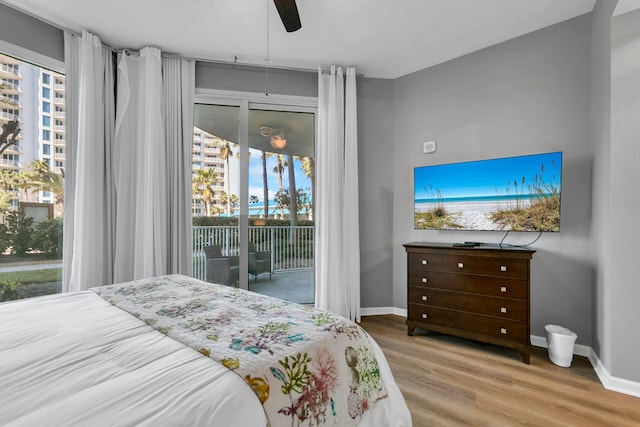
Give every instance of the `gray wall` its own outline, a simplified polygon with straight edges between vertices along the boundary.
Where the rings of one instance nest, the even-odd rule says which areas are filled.
[[[64,40],[63,31],[59,29],[18,11],[4,4],[0,4],[0,15],[1,19],[0,30],[0,39],[13,44],[53,58],[60,61],[64,61]]]
[[[198,62],[196,66],[196,87],[209,89],[290,95],[317,97],[318,78],[316,72],[293,71],[270,68],[265,74],[265,68]]]
[[[358,117],[360,224],[361,290],[361,307],[393,307],[393,259],[394,243],[392,226],[393,222],[393,209],[395,196],[393,192],[394,175],[393,164],[394,154],[397,148],[393,133],[393,80],[359,78],[357,87]]]
[[[609,298],[606,283],[611,282],[607,277],[610,270],[608,263],[609,219],[608,211],[610,204],[609,198],[610,152],[610,109],[611,75],[610,69],[611,59],[611,16],[618,0],[598,0],[592,13],[591,56],[591,97],[592,101],[591,122],[591,133],[593,152],[593,196],[592,223],[594,271],[593,278],[594,306],[592,312],[592,324],[594,328],[592,347],[610,372],[611,367],[610,342],[610,322],[605,304]]]
[[[610,372],[613,376],[639,382],[640,378],[640,364],[637,359],[640,354],[640,334],[637,329],[640,324],[640,311],[637,306],[640,299],[640,289],[637,278],[638,246],[636,242],[640,241],[640,204],[638,170],[640,151],[640,9],[613,18],[612,25],[611,72],[611,141],[610,150],[609,217],[605,218],[610,237],[608,248],[610,273],[605,284],[609,295],[604,302],[604,313],[609,316],[610,354]]]
[[[416,166],[556,151],[563,151],[562,216],[561,233],[545,233],[533,247],[537,250],[532,263],[531,310],[532,334],[544,337],[544,325],[550,323],[560,324],[577,332],[579,344],[590,345],[592,300],[590,227],[591,219],[590,76],[590,15],[585,15],[398,79],[394,83],[393,190],[393,306],[406,308],[406,257],[402,244],[411,241],[458,242],[469,240],[496,243],[503,237],[503,232],[473,232],[413,230],[413,170]],[[524,244],[538,236],[533,233],[512,233],[505,243]],[[437,140],[438,150],[433,155],[422,154],[422,141]],[[389,147],[378,147],[380,156],[385,156]]]

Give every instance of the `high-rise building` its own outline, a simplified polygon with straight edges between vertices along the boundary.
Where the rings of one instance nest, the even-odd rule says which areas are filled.
[[[65,162],[65,75],[0,54],[0,125],[4,125],[8,122],[18,120],[20,128],[15,144],[7,147],[0,157],[0,170],[11,170],[17,172],[26,172],[34,160],[40,160],[47,164],[52,172],[64,175]],[[14,186],[2,189],[13,193],[12,206],[17,209],[19,202],[55,203],[55,196],[49,191],[41,191]]]
[[[216,175],[217,180],[212,187],[213,191],[213,201],[212,205],[214,212],[212,214],[222,210],[226,205],[222,204],[221,197],[224,190],[224,165],[225,161],[221,157],[221,146],[222,142],[219,138],[194,126],[193,141],[192,176],[196,176],[198,170],[204,169],[213,171]],[[196,194],[193,194],[192,213],[195,216],[201,216],[206,215],[204,204],[200,197]]]

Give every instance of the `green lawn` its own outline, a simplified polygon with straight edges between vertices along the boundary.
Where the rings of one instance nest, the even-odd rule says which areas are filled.
[[[0,283],[4,283],[6,281],[15,282],[17,278],[23,284],[54,282],[61,281],[62,273],[62,267],[55,268],[36,270],[32,270],[8,272],[4,272],[0,273]]]

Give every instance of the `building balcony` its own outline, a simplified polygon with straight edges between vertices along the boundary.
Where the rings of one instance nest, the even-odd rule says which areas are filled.
[[[0,83],[2,84],[3,88],[3,92],[8,93],[22,93],[22,91],[18,84],[3,82],[5,81],[1,82]]]
[[[52,128],[57,132],[65,132],[65,126],[63,125],[56,125]]]
[[[54,111],[54,113],[53,114],[55,118],[65,118],[65,112],[63,111]]]
[[[57,160],[65,160],[65,153],[54,153],[53,156],[54,159]]]
[[[1,111],[0,112],[0,118],[8,120],[15,120],[19,117],[14,114],[9,113]]]
[[[54,97],[53,99],[53,103],[59,105],[64,105],[65,103],[65,97]]]
[[[54,84],[53,88],[54,88],[55,91],[59,91],[64,92],[66,89],[66,85],[64,84]]]
[[[9,154],[23,154],[23,152],[22,148],[18,145],[16,145],[15,144],[7,147],[4,153]]]
[[[64,139],[54,139],[53,142],[54,146],[65,146],[66,140]]]
[[[0,167],[5,168],[15,169],[19,169],[21,168],[21,164],[18,160],[4,159],[0,159]]]
[[[18,69],[10,65],[6,64],[0,64],[0,72],[9,75],[9,77],[13,78],[17,77],[21,77],[21,76]]]

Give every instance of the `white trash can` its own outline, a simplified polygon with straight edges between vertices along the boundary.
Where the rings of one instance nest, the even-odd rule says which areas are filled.
[[[575,342],[577,338],[577,334],[569,329],[556,325],[546,325],[545,330],[549,357],[552,362],[557,365],[563,367],[570,367],[572,362]]]

